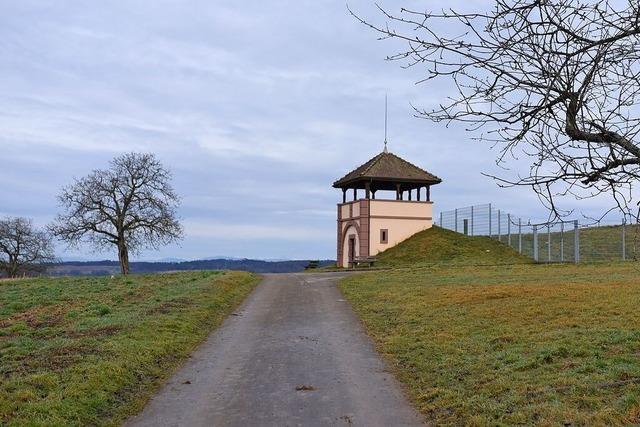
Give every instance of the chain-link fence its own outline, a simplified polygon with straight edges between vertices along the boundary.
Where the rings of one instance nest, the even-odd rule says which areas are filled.
[[[580,230],[580,238],[581,242],[580,247],[581,259],[587,261],[636,260],[638,256],[640,247],[640,226],[637,224],[627,224],[623,221],[616,223],[597,223],[582,226]]]
[[[606,224],[580,225],[577,220],[539,223],[533,223],[496,208],[491,203],[466,207],[440,213],[438,226],[470,236],[487,236],[510,246],[522,254],[530,257],[539,262],[586,262],[624,260],[635,259],[637,252],[636,248],[640,247],[640,225],[629,226],[621,222],[617,224]]]

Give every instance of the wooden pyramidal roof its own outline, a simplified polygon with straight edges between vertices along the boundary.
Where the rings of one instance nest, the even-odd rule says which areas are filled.
[[[440,183],[441,179],[434,175],[420,168],[392,153],[385,150],[332,184],[334,188],[347,188],[360,187],[359,183],[370,182],[382,184],[385,183],[405,183],[411,186],[420,185],[432,185]]]

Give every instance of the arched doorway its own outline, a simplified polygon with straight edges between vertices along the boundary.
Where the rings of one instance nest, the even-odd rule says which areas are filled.
[[[342,266],[346,268],[352,266],[354,258],[359,257],[359,242],[358,231],[355,225],[347,226],[343,234],[342,255]]]

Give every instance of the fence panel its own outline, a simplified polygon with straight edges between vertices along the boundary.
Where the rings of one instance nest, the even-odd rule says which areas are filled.
[[[624,260],[638,260],[640,249],[640,225],[636,224],[631,225],[624,225],[623,238],[623,244],[622,242]]]
[[[637,224],[629,225],[621,221],[620,223],[594,224],[581,227],[581,246],[580,248],[582,260],[586,262],[619,261],[635,260],[640,241],[640,226]]]
[[[578,220],[535,223],[515,216],[496,207],[492,204],[485,204],[466,207],[440,213],[440,220],[438,224],[442,227],[471,236],[487,236],[512,247],[520,253],[543,263],[562,262],[576,262],[620,261],[636,259],[640,248],[640,224],[626,225],[622,222],[617,223],[580,226]]]

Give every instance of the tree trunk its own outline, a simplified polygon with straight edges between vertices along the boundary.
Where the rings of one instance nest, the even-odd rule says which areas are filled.
[[[9,260],[7,268],[7,273],[9,278],[18,278],[18,272],[19,268],[17,260],[17,257],[9,256]]]
[[[129,264],[128,249],[125,242],[122,239],[118,245],[118,253],[120,266],[122,275],[126,275],[129,274],[130,270]]]

